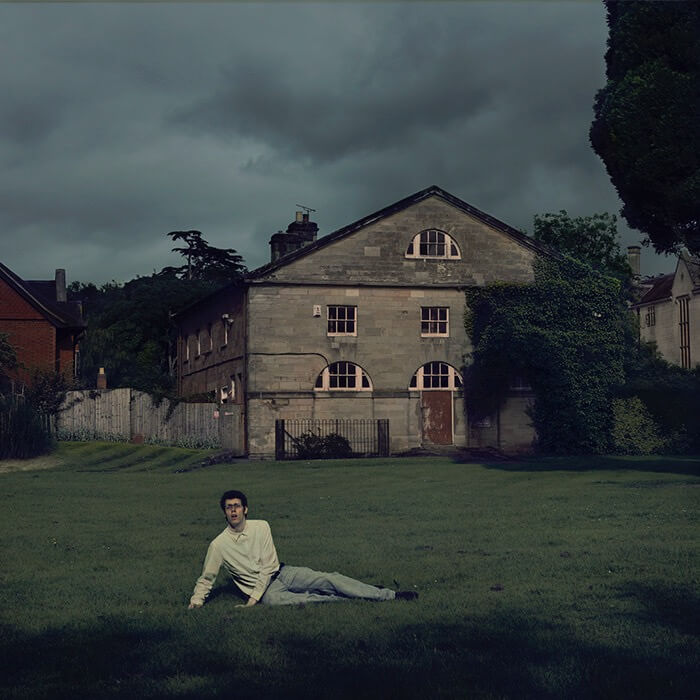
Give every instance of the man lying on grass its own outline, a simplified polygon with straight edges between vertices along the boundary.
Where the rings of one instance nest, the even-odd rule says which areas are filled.
[[[202,574],[196,583],[188,608],[194,609],[202,606],[210,592],[222,565],[248,601],[238,607],[249,607],[260,603],[268,605],[283,605],[334,601],[352,598],[359,598],[378,601],[399,599],[410,600],[417,598],[418,594],[412,591],[395,591],[370,585],[337,573],[318,572],[308,568],[280,564],[273,541],[269,524],[263,520],[247,520],[248,507],[246,495],[240,491],[232,490],[224,493],[219,501],[228,524],[225,530],[210,543],[204,563]]]

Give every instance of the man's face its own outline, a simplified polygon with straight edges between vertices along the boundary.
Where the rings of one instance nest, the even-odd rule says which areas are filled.
[[[241,530],[244,526],[248,509],[242,505],[240,498],[233,498],[231,499],[226,499],[224,503],[224,509],[226,520],[233,529]]]

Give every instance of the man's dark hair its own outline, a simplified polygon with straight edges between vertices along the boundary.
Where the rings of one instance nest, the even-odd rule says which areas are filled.
[[[220,499],[220,506],[222,510],[225,510],[225,500],[239,498],[243,507],[247,507],[247,498],[243,492],[236,490],[229,490],[222,495]]]

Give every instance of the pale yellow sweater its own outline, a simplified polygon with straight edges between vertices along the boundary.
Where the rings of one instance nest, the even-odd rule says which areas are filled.
[[[202,605],[210,592],[222,565],[242,592],[258,601],[262,597],[270,582],[271,577],[279,568],[279,562],[268,522],[263,520],[247,520],[243,532],[237,532],[229,526],[210,543],[205,559],[202,574],[197,580],[191,600],[191,604]]]

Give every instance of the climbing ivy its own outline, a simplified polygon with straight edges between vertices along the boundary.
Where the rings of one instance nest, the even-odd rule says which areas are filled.
[[[624,381],[624,355],[634,344],[634,330],[621,294],[620,281],[596,272],[585,264],[569,257],[560,260],[539,258],[534,264],[534,282],[530,284],[493,284],[468,290],[465,326],[474,346],[465,373],[467,410],[471,419],[492,415],[505,400],[514,378],[524,379],[532,387],[535,399],[531,414],[540,450],[555,453],[604,453],[611,445],[613,420],[612,399],[615,391]]]

